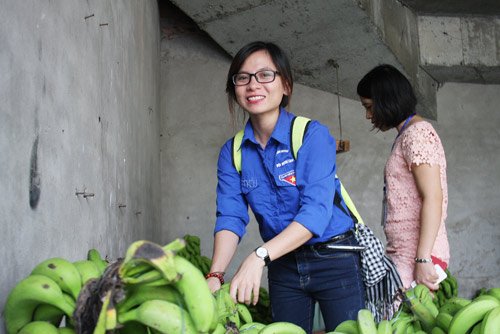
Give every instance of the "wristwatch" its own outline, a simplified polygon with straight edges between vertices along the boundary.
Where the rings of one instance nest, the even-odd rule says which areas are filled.
[[[263,247],[259,247],[255,249],[255,254],[265,262],[265,266],[269,266],[267,265],[271,262],[267,249]]]

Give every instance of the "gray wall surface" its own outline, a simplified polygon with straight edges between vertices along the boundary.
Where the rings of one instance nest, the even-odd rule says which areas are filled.
[[[211,257],[215,216],[216,165],[220,146],[235,133],[230,122],[225,93],[225,78],[231,61],[214,43],[201,32],[176,29],[172,21],[162,20],[161,62],[162,66],[161,91],[162,121],[161,139],[162,181],[162,236],[168,240],[188,234],[201,236],[203,254]],[[449,200],[447,225],[452,256],[449,270],[458,277],[461,295],[470,297],[481,287],[500,286],[499,246],[500,242],[499,215],[500,179],[498,170],[500,166],[500,134],[498,130],[500,114],[494,111],[500,103],[500,86],[446,83],[438,92],[438,122],[432,122],[440,135],[447,155],[448,165]],[[385,240],[380,224],[383,170],[392,142],[396,135],[395,131],[381,132],[371,131],[371,125],[365,118],[365,113],[359,101],[340,98],[342,137],[351,141],[351,152],[338,154],[338,173],[366,221],[375,231],[378,236]],[[337,139],[340,134],[338,101],[335,95],[296,84],[290,110],[295,113],[317,119],[328,125]],[[240,263],[261,241],[255,221],[252,221],[228,272],[229,279]],[[267,286],[266,277],[261,284]]]
[[[0,205],[0,252],[3,258],[3,267],[0,273],[0,314],[3,309],[7,294],[17,281],[25,277],[39,261],[58,256],[73,261],[85,258],[88,249],[94,248],[113,259],[123,255],[129,243],[139,238],[156,239],[160,215],[159,96],[159,12],[156,0],[130,1],[99,0],[83,1],[0,0]],[[86,198],[74,194],[82,191],[95,194]],[[4,331],[3,318],[0,319],[0,334]]]

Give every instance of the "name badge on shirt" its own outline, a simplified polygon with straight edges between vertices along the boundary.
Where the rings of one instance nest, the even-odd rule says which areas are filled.
[[[279,180],[282,181],[283,181],[291,185],[296,186],[296,181],[295,172],[296,171],[292,170],[280,175],[279,176]]]

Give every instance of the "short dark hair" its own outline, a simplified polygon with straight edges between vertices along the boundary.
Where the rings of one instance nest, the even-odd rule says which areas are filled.
[[[373,102],[372,109],[374,126],[379,129],[387,129],[395,127],[408,117],[415,112],[417,101],[414,91],[408,79],[397,69],[393,65],[383,64],[374,68],[365,75],[359,82],[357,86],[357,92],[360,97],[371,99]]]
[[[243,46],[234,57],[228,72],[226,84],[226,91],[228,98],[228,102],[230,114],[234,119],[234,108],[236,100],[235,87],[232,78],[234,74],[238,73],[243,64],[250,55],[257,51],[263,50],[267,51],[278,71],[284,84],[289,89],[289,96],[284,95],[280,103],[280,107],[286,107],[290,102],[291,95],[293,90],[293,77],[290,64],[288,58],[283,50],[275,44],[271,42],[255,41]]]

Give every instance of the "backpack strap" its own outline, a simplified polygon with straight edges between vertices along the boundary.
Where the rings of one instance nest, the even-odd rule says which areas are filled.
[[[232,143],[232,159],[233,165],[237,171],[241,174],[241,163],[242,159],[241,148],[242,139],[244,134],[244,130],[240,130],[234,137]]]
[[[291,125],[290,138],[291,147],[294,159],[296,160],[297,158],[298,151],[302,145],[304,137],[311,120],[308,118],[301,116],[297,116],[293,118]]]

